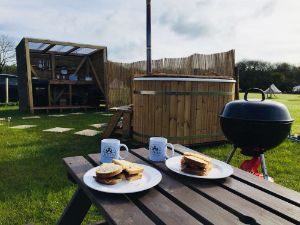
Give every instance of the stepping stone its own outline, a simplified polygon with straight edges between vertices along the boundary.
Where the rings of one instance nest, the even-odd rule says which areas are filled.
[[[38,116],[30,116],[26,117],[22,117],[22,119],[40,119],[42,117]]]
[[[81,115],[86,113],[81,112],[77,112],[75,113],[70,113],[68,114],[75,115]]]
[[[79,131],[74,134],[86,136],[94,136],[100,133],[100,131],[92,130],[88,129],[84,129],[86,130]]]
[[[37,127],[37,125],[17,125],[19,126],[14,126],[9,128],[20,129],[26,129],[30,128]]]
[[[108,113],[104,113],[100,115],[107,116],[112,116],[114,114]]]
[[[49,115],[47,116],[54,117],[63,117],[67,115],[63,114],[56,114],[54,115]]]
[[[98,124],[91,124],[90,126],[100,129],[99,128],[107,127],[107,123],[102,123]]]
[[[114,114],[110,113],[96,112],[93,113],[96,114],[100,114],[104,116],[112,116]]]
[[[56,128],[52,128],[44,130],[42,130],[46,132],[50,132],[61,133],[66,132],[71,130],[75,128],[69,128],[55,127]]]

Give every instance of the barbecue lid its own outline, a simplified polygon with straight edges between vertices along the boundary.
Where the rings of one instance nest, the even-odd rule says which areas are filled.
[[[284,104],[269,100],[265,100],[265,96],[264,92],[260,89],[256,88],[251,88],[246,91],[244,96],[244,100],[238,100],[227,103],[223,109],[220,116],[224,118],[239,119],[244,120],[263,121],[292,122],[293,120],[287,108]],[[262,99],[260,100],[254,99],[256,100],[248,100],[247,96],[249,92],[258,92],[262,94]]]

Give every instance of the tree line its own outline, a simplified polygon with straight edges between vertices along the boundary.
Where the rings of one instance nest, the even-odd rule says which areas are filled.
[[[239,70],[240,88],[243,92],[249,88],[255,87],[260,88],[264,90],[268,88],[273,82],[277,88],[284,92],[292,92],[292,87],[300,85],[300,67],[291,64],[285,63],[271,63],[262,61],[254,60],[244,60],[236,64]]]

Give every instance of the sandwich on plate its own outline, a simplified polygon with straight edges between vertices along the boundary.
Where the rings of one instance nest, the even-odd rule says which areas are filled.
[[[113,160],[113,162],[111,163],[104,163],[99,166],[96,170],[96,176],[94,176],[95,180],[100,183],[109,185],[113,185],[119,183],[124,180],[133,181],[137,180],[142,178],[144,169],[143,167],[125,160]]]
[[[207,176],[210,171],[211,171],[212,167],[211,162],[211,158],[208,157],[201,154],[186,152],[183,156],[181,160],[181,171],[187,173],[200,176]]]
[[[144,170],[144,168],[143,167],[128,161],[124,160],[118,160],[114,159],[113,162],[114,163],[121,166],[123,169],[123,174],[125,175],[126,179],[127,180],[132,181],[137,180],[142,178],[142,174]]]

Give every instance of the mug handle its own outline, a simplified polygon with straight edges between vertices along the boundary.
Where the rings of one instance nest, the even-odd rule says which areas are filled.
[[[174,156],[174,148],[173,144],[169,143],[167,143],[167,147],[168,146],[171,148],[172,152],[171,156],[168,156],[167,151],[166,153],[166,157],[169,158]]]
[[[126,151],[126,155],[123,157],[122,158],[120,153],[119,155],[119,158],[123,160],[124,159],[128,157],[129,151],[128,147],[124,144],[120,144],[120,148],[123,147],[124,147]],[[121,151],[120,150],[120,152],[121,152]]]

